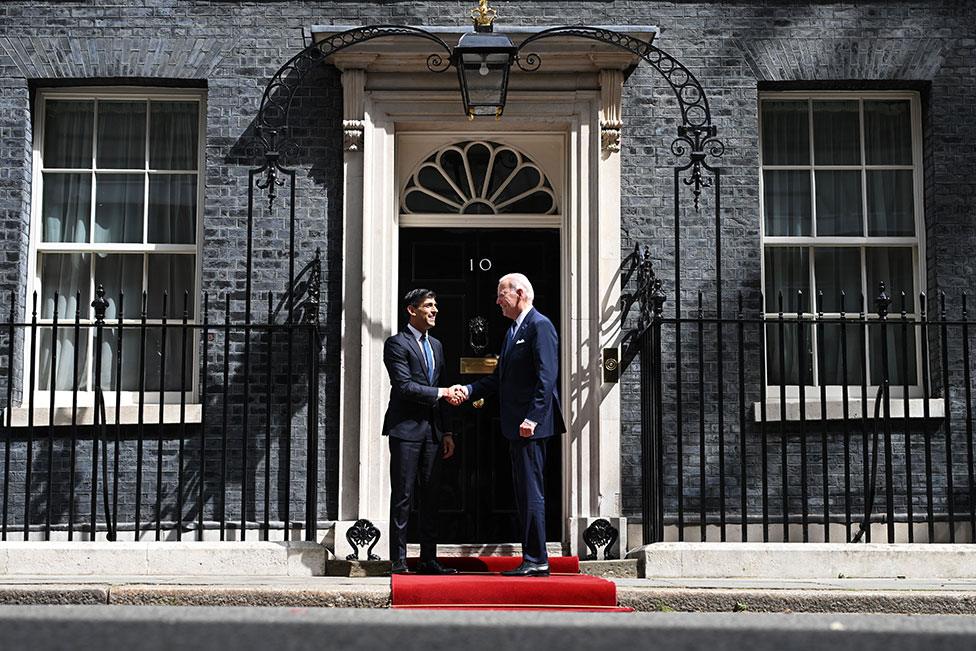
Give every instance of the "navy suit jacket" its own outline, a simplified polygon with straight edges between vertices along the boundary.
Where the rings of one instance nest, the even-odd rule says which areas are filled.
[[[434,373],[433,382],[428,381],[426,362],[417,341],[410,330],[406,328],[401,332],[388,338],[384,345],[384,363],[388,371],[391,383],[389,404],[385,415],[382,434],[406,440],[417,441],[429,439],[433,434],[439,442],[442,436],[442,418],[440,413],[437,387],[440,371],[444,366],[443,348],[440,341],[428,335],[434,359]]]
[[[498,394],[502,434],[508,439],[519,440],[519,426],[526,418],[537,423],[532,439],[546,438],[566,431],[561,411],[557,388],[559,358],[558,351],[558,335],[551,321],[533,307],[526,314],[514,337],[509,339],[507,330],[498,365],[493,374],[476,381],[471,388],[471,399]]]

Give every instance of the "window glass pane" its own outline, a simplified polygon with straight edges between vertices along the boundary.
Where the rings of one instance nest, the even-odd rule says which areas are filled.
[[[82,319],[88,318],[90,307],[90,258],[88,253],[50,253],[39,255],[41,281],[40,304],[38,308],[40,318],[49,319],[53,317],[55,309],[55,293],[58,293],[57,309],[60,320],[73,319],[78,308]]]
[[[834,385],[861,385],[864,372],[864,337],[863,326],[857,324],[825,323],[818,326],[823,329],[822,340],[818,341],[819,351],[819,376],[821,384]]]
[[[870,236],[913,236],[915,232],[914,223],[913,174],[911,170],[868,170],[867,174],[868,200],[868,227]]]
[[[515,201],[499,207],[499,213],[532,213],[544,214],[552,212],[554,208],[554,201],[552,195],[545,191],[541,190],[532,193]],[[465,213],[471,213],[466,208]]]
[[[96,158],[98,168],[133,169],[145,169],[145,133],[146,103],[142,101],[100,101],[98,107],[98,144]]]
[[[767,383],[773,385],[785,384],[798,385],[802,374],[805,385],[811,385],[813,381],[813,363],[812,328],[808,322],[803,327],[803,342],[799,340],[800,327],[797,323],[786,320],[782,322],[775,319],[767,322],[766,329]]]
[[[119,328],[104,327],[103,332],[103,337],[101,349],[101,385],[104,390],[112,390],[135,391],[139,389],[140,347],[140,327],[136,325],[123,327],[122,346],[119,350]],[[142,364],[147,364],[150,355],[147,348],[146,359]],[[121,370],[121,386],[119,382],[119,376]]]
[[[139,319],[141,308],[141,299],[143,276],[143,256],[139,254],[97,254],[95,261],[95,286],[103,285],[109,305],[106,311],[106,319],[116,319],[119,315],[118,308],[119,300],[123,301],[123,318]]]
[[[899,321],[900,317],[893,318],[885,325],[887,348],[882,350],[882,328],[877,321],[869,325],[871,369],[870,384],[877,385],[884,379],[883,353],[887,353],[887,368],[889,381],[894,387],[905,383],[907,366],[907,380],[909,385],[917,385],[916,370],[916,339],[914,327],[910,324],[906,329]]]
[[[96,175],[95,243],[139,243],[143,241],[142,228],[143,222],[144,174],[100,174]]]
[[[82,391],[88,389],[88,366],[87,353],[89,332],[87,328],[79,328],[76,342],[73,324],[62,327],[59,322],[57,333],[57,348],[52,347],[53,328],[45,327],[38,330],[37,390],[52,390],[52,374],[55,379],[55,390],[64,391],[72,391],[74,384],[73,378],[77,379],[78,389]]]
[[[488,172],[488,167],[491,157],[491,150],[485,145],[481,143],[474,143],[466,148],[467,159],[471,174],[474,187],[474,196],[483,196],[486,186],[486,176]]]
[[[417,173],[417,184],[431,192],[449,201],[460,204],[464,204],[464,198],[462,198],[451,183],[459,180],[455,178],[448,179],[444,174],[441,169],[433,164],[427,164],[420,169]]]
[[[91,173],[43,173],[42,219],[42,242],[69,242],[82,243],[89,241],[89,225],[91,206]]]
[[[816,175],[816,224],[818,236],[863,236],[863,226],[861,192],[861,173],[857,171],[829,171],[817,170]]]
[[[814,161],[816,165],[859,165],[861,160],[860,149],[859,107],[857,101],[813,101],[814,134]]]
[[[458,205],[451,205],[432,196],[421,190],[407,190],[404,201],[404,205],[408,211],[416,213],[441,213],[456,214],[460,212]]]
[[[197,169],[198,147],[198,102],[169,102],[153,101],[150,105],[150,169],[178,169],[193,170]]]
[[[910,104],[908,100],[865,100],[864,105],[866,164],[889,164],[912,165],[911,121]]]
[[[893,300],[888,312],[897,313],[902,310],[901,292],[906,292],[905,309],[910,313],[914,312],[915,301],[913,279],[914,275],[912,249],[907,247],[893,247],[891,248],[875,248],[866,250],[866,257],[868,280],[867,290],[869,311],[876,312],[873,299],[879,295],[880,282],[885,281],[887,294]]]
[[[92,164],[92,142],[94,115],[94,101],[58,100],[50,100],[45,103],[45,125],[43,155],[45,168],[90,168]]]
[[[520,162],[518,154],[509,148],[500,147],[495,150],[495,156],[492,165],[492,173],[488,183],[488,190],[484,196],[491,198],[495,196],[500,188],[505,184],[505,190],[495,198],[499,203],[538,185],[542,179],[542,173],[532,167],[524,167],[516,171]]]
[[[149,213],[148,217],[149,241],[153,243],[173,243],[190,244],[195,243],[197,195],[197,177],[193,175],[151,175],[149,193]]]
[[[802,101],[762,101],[762,152],[764,165],[806,165],[810,163],[809,144],[808,103]]]
[[[764,170],[764,195],[765,235],[770,236],[802,236],[811,234],[810,172],[804,171]]]
[[[184,303],[184,292],[190,292],[187,308],[189,319],[193,317],[195,255],[149,254],[148,259],[148,318],[161,318],[164,293],[166,300],[166,317],[171,318],[182,318]]]
[[[858,312],[860,303],[860,296],[862,289],[860,248],[849,248],[832,247],[815,249],[815,269],[817,289],[823,294],[823,312],[836,313],[841,311],[841,292],[845,293],[843,305],[844,312]]]
[[[468,178],[465,156],[458,149],[446,149],[442,153],[438,159],[428,159],[429,161],[438,163],[445,172],[446,176],[456,184],[457,188],[461,193],[460,195],[452,189],[452,195],[455,200],[461,200],[462,196],[475,196]]]
[[[779,312],[779,297],[782,292],[784,312],[809,311],[810,300],[808,249],[799,247],[771,247],[766,250],[765,260],[766,292],[766,311],[771,312]],[[799,291],[803,292],[801,305],[798,295]]]
[[[182,359],[184,354],[181,350],[182,340],[182,329],[178,327],[167,327],[165,334],[166,343],[165,354],[165,368],[160,364],[163,357],[162,341],[163,337],[162,328],[158,327],[149,327],[146,332],[147,338],[146,347],[147,353],[145,387],[147,391],[158,391],[160,387],[160,378],[163,377],[164,390],[168,391],[191,390],[192,348],[192,336],[189,328],[187,328],[185,349],[186,371],[181,384]]]

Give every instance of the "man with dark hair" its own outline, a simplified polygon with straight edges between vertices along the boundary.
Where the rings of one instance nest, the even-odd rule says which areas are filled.
[[[457,404],[460,400],[455,388],[438,388],[437,382],[444,364],[443,348],[438,340],[427,334],[435,324],[437,312],[436,293],[427,289],[413,289],[404,298],[404,306],[408,316],[406,327],[386,340],[384,347],[384,360],[391,382],[390,398],[384,421],[382,434],[388,436],[391,455],[390,552],[393,573],[407,573],[406,554],[407,526],[415,488],[419,484],[419,526],[421,541],[421,553],[417,571],[422,574],[455,574],[456,570],[443,567],[436,559],[437,518],[440,468],[442,459],[450,458],[455,451],[452,433],[443,431],[443,421],[438,404],[441,397]]]

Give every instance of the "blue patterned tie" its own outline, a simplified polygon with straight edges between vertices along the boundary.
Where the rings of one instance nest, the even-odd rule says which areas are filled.
[[[421,338],[422,346],[427,364],[427,377],[429,384],[433,385],[433,358],[432,351],[427,334],[425,332]]]

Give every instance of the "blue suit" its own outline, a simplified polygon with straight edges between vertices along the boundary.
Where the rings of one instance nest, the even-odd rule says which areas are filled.
[[[506,333],[499,361],[494,373],[481,379],[469,387],[471,400],[498,394],[502,434],[509,440],[516,503],[522,532],[523,556],[527,562],[547,563],[546,547],[544,481],[545,445],[548,438],[566,431],[561,411],[557,388],[559,359],[558,350],[558,335],[551,321],[532,307],[526,314],[513,337]],[[537,423],[533,436],[525,439],[519,435],[520,426],[525,418]]]
[[[390,518],[390,558],[394,561],[405,559],[408,518],[414,497],[415,485],[420,484],[419,527],[421,541],[421,560],[430,561],[436,557],[437,518],[439,497],[441,456],[439,452],[443,431],[437,387],[440,371],[444,366],[443,348],[437,339],[429,336],[434,362],[433,379],[428,379],[427,363],[417,342],[410,330],[405,330],[387,339],[384,346],[384,363],[389,373],[391,384],[390,400],[384,420],[382,434],[389,437],[391,489]]]

